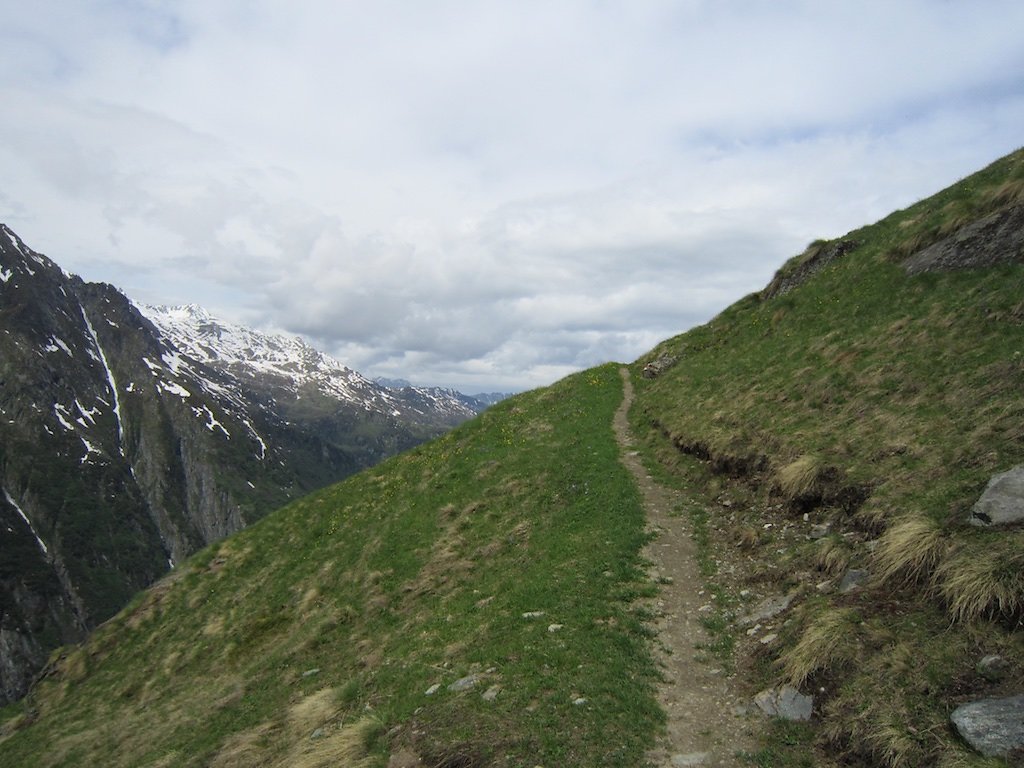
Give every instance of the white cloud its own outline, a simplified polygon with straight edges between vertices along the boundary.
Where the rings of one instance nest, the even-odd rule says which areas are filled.
[[[1024,6],[1005,0],[964,4],[937,2],[591,2],[305,2],[50,2],[8,5],[0,35],[0,171],[4,180],[0,218],[71,271],[116,284],[146,302],[200,301],[223,315],[307,335],[360,370],[422,381],[493,390],[540,385],[577,367],[613,358],[630,360],[660,339],[706,319],[740,296],[763,285],[782,261],[817,236],[834,237],[940,188],[1017,146],[1024,117],[1024,51],[1019,44]]]

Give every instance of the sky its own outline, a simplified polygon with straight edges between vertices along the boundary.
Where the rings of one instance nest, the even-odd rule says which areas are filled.
[[[834,238],[938,191],[1024,144],[1024,4],[1017,0],[621,0],[180,0],[0,0],[0,218],[34,248],[85,280],[111,282],[136,301],[157,304],[198,303],[216,315],[260,329],[296,334],[363,373],[473,391],[522,391],[606,361],[631,362],[658,342],[708,320],[735,300],[764,286],[782,263],[816,238]]]

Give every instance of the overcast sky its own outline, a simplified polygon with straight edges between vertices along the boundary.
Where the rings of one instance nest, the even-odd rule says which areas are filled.
[[[777,266],[815,238],[833,238],[935,192],[1024,144],[1024,4],[1019,0],[693,1],[625,0],[425,0],[350,2],[339,0],[0,0],[0,217],[31,246],[88,280],[112,282],[137,301],[200,304],[227,319],[299,335],[362,372],[475,391],[516,390],[547,384],[574,370],[610,360],[631,361],[660,341],[705,320],[770,279]]]

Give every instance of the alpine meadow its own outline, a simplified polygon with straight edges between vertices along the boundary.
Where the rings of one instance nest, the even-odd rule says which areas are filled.
[[[326,766],[469,768],[495,766],[645,766],[666,732],[656,621],[675,589],[699,592],[706,641],[679,653],[736,683],[749,703],[728,715],[758,725],[759,743],[718,753],[715,764],[769,766],[998,766],[1019,759],[1019,746],[998,754],[972,746],[950,718],[961,705],[1024,693],[1024,527],[978,512],[977,502],[993,478],[1024,464],[1024,155],[1022,149],[923,201],[832,241],[817,241],[781,267],[771,284],[627,365],[635,399],[629,416],[634,445],[652,478],[686,499],[673,514],[692,531],[702,583],[674,584],[654,573],[643,548],[656,536],[611,425],[625,393],[619,365],[607,364],[503,401],[441,436],[283,507],[182,562],[79,644],[55,650],[26,697],[0,711],[0,765],[193,767]],[[787,685],[809,699],[810,718],[765,717],[758,693]]]

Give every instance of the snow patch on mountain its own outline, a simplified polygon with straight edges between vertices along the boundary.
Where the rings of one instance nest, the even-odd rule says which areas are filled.
[[[394,418],[412,414],[423,416],[426,410],[450,416],[469,418],[481,410],[480,404],[452,390],[408,387],[398,391],[373,381],[328,355],[313,348],[299,337],[265,333],[219,319],[198,305],[162,306],[135,304],[136,308],[153,323],[168,344],[169,350],[163,356],[164,363],[176,374],[189,370],[195,378],[202,376],[199,371],[189,367],[189,360],[241,379],[272,381],[288,390],[297,399],[310,392],[355,405],[367,412],[373,412]],[[217,383],[207,381],[206,386],[215,392]],[[147,360],[147,365],[154,369],[154,364]]]
[[[34,526],[26,514],[13,498],[6,488],[3,490],[4,496],[9,505],[14,508],[31,531],[44,555],[49,555],[47,546],[39,535]]]

